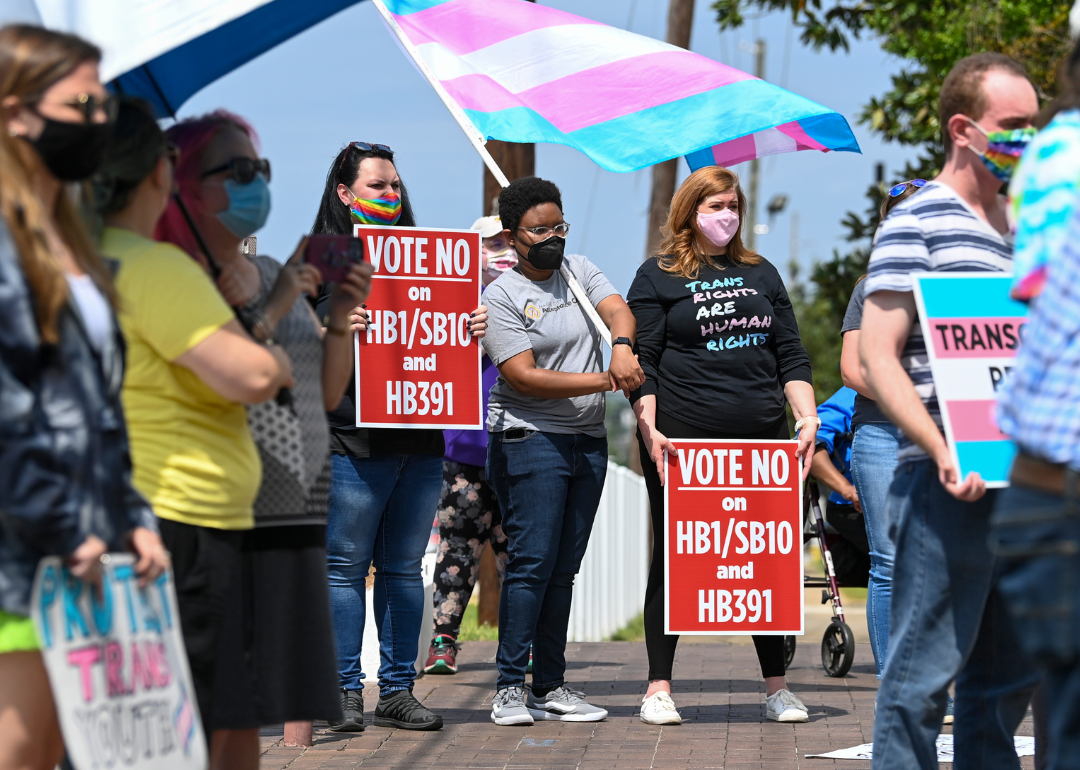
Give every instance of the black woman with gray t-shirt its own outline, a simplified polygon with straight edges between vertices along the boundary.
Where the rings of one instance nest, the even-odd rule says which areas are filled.
[[[569,226],[563,218],[561,194],[553,182],[533,177],[516,180],[499,195],[499,211],[506,239],[519,258],[518,265],[492,282],[483,296],[488,307],[488,328],[483,347],[500,373],[489,398],[487,476],[498,498],[509,552],[500,604],[497,694],[492,702],[492,720],[499,725],[531,724],[536,719],[566,721],[599,721],[608,713],[565,684],[565,650],[574,579],[586,549],[605,480],[607,465],[604,392],[620,389],[627,393],[641,386],[645,378],[631,350],[636,329],[633,314],[602,272],[585,257],[563,254]],[[599,335],[559,268],[569,269],[613,337],[612,361],[605,372]],[[530,643],[533,647],[532,688],[524,690]]]
[[[670,439],[789,439],[785,406],[790,403],[799,433],[798,457],[805,461],[803,475],[808,472],[818,425],[809,358],[800,340],[796,319],[783,282],[774,266],[741,243],[741,215],[746,203],[736,175],[723,167],[702,168],[688,177],[674,197],[659,253],[640,266],[627,298],[638,324],[637,353],[647,381],[631,397],[638,420],[641,459],[650,501],[654,543],[643,613],[650,669],[649,684],[639,717],[647,724],[678,724],[682,720],[671,698],[672,667],[679,636],[664,634],[664,451]],[[753,636],[765,683],[768,719],[784,722],[808,722],[806,707],[786,688],[783,636]]]

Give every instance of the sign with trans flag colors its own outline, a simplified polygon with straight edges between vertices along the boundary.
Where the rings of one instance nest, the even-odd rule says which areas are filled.
[[[110,554],[108,563],[102,565],[100,592],[70,575],[60,557],[47,557],[39,563],[31,598],[31,612],[53,694],[69,759],[76,770],[95,770],[121,767],[133,770],[203,770],[207,765],[207,749],[182,638],[172,573],[168,570],[152,584],[140,589],[134,569],[134,555]]]
[[[751,75],[685,49],[543,5],[519,0],[374,0],[403,47],[456,116],[459,112],[478,138],[524,143],[547,142],[573,146],[607,171],[629,172],[684,155],[693,171],[707,165],[729,165],[771,154],[804,150],[859,152],[858,144],[843,115]]]
[[[698,635],[803,634],[802,488],[800,466],[795,454],[798,441],[671,440],[674,450],[666,453],[665,514],[665,633]]]
[[[916,275],[914,291],[947,441],[961,477],[977,471],[990,488],[1008,486],[1008,476],[1016,447],[998,428],[995,415],[997,394],[1010,372],[1026,326],[1027,306],[1010,298],[1012,275],[980,273],[952,273]]]

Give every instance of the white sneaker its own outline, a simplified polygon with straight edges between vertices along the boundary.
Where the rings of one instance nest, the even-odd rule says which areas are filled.
[[[530,725],[535,722],[525,704],[525,688],[520,686],[512,687],[498,691],[492,702],[492,709],[491,718],[494,723],[502,726],[523,724]]]
[[[781,689],[766,699],[767,711],[767,718],[774,721],[783,722],[809,722],[808,712],[804,704],[787,689]]]
[[[656,693],[652,696],[643,698],[640,714],[641,721],[646,724],[657,725],[682,724],[682,719],[669,694],[661,691]]]
[[[535,697],[530,690],[525,702],[529,712],[535,719],[574,722],[588,722],[604,720],[608,715],[608,711],[591,705],[585,699],[584,693],[573,690],[564,685],[546,694],[543,698]]]

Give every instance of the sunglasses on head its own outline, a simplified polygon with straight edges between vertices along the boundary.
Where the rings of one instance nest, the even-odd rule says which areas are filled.
[[[351,141],[349,147],[357,149],[364,152],[379,151],[384,152],[392,156],[393,152],[392,148],[388,145],[376,143],[371,143],[359,141]],[[338,166],[338,174],[344,165],[348,155],[347,150]]]
[[[924,187],[927,183],[927,181],[923,179],[914,179],[908,181],[902,182],[895,185],[888,191],[888,197],[895,198],[902,194],[911,186],[918,188]]]
[[[270,162],[266,159],[253,159],[246,157],[236,157],[221,165],[205,172],[201,175],[201,179],[226,171],[231,172],[231,178],[238,183],[244,185],[251,183],[255,178],[257,174],[262,174],[269,183],[271,176]]]

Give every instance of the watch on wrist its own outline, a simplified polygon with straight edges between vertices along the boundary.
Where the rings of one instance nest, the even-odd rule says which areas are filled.
[[[612,340],[612,350],[617,345],[624,345],[628,346],[632,348],[634,343],[627,337],[617,337]]]

